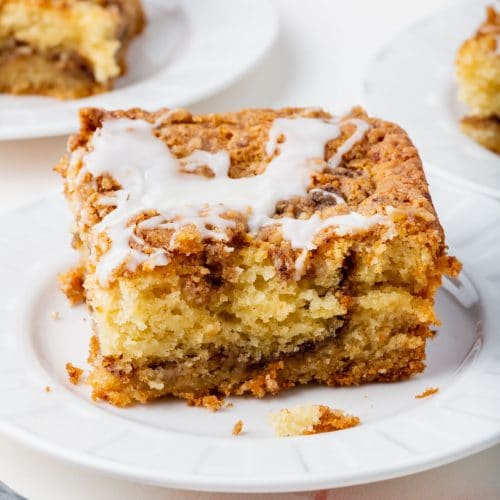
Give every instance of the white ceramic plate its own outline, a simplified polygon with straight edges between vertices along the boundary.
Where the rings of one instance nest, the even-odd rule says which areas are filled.
[[[180,488],[223,491],[286,491],[329,488],[385,479],[426,469],[458,459],[500,441],[500,311],[498,307],[500,299],[500,202],[436,181],[432,191],[453,252],[464,262],[464,271],[459,280],[446,280],[438,295],[437,309],[443,324],[435,340],[428,342],[428,370],[409,381],[391,384],[375,384],[352,388],[310,387],[287,391],[276,397],[261,399],[232,398],[233,407],[216,413],[189,407],[182,401],[166,400],[122,410],[91,401],[86,385],[70,386],[64,368],[67,361],[85,368],[91,324],[84,306],[71,308],[56,286],[55,275],[76,261],[69,247],[69,219],[61,195],[46,198],[1,218],[0,223],[0,430],[38,449],[68,461],[131,480]],[[300,403],[324,403],[361,416],[362,424],[354,429],[313,436],[276,439],[267,420],[269,412]],[[439,393],[426,399],[414,398],[431,385],[439,387]],[[233,438],[231,428],[238,419],[244,420],[244,434]],[[46,385],[53,389],[48,393],[43,390]],[[56,310],[61,319],[52,319]]]
[[[438,12],[405,30],[378,53],[369,67],[365,82],[365,91],[368,109],[372,113],[397,122],[406,129],[419,148],[425,163],[430,163],[452,178],[459,178],[470,182],[476,190],[500,198],[500,156],[490,152],[462,133],[459,127],[459,119],[468,111],[457,99],[457,87],[454,74],[454,63],[458,49],[465,39],[471,36],[485,17],[485,6],[492,1],[473,0]]]
[[[63,101],[48,97],[0,95],[0,139],[28,138],[58,135],[73,132],[77,126],[77,112],[80,107],[93,106],[115,109],[137,107],[153,110],[163,106],[172,107],[185,106],[220,91],[241,77],[257,63],[272,45],[278,32],[277,16],[268,0],[240,0],[236,2],[221,0],[144,0],[148,23],[144,32],[132,42],[127,56],[128,72],[124,77],[118,79],[114,90],[92,97],[67,101]]]

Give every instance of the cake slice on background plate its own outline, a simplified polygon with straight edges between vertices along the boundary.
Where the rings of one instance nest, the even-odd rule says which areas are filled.
[[[488,6],[486,18],[474,36],[464,42],[459,50],[456,62],[456,70],[459,89],[459,99],[468,106],[470,113],[461,120],[462,131],[483,146],[500,155],[500,13],[492,6]]]
[[[145,22],[140,0],[1,0],[0,5],[0,92],[19,94],[38,94],[67,99],[84,97],[111,89],[116,78],[125,72],[125,56],[127,47],[132,38],[142,31]]]

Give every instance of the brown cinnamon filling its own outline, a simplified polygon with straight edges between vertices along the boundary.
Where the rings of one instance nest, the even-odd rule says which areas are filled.
[[[72,50],[57,50],[55,49],[42,51],[25,42],[10,38],[0,45],[0,64],[12,58],[20,58],[36,56],[42,57],[49,62],[54,64],[57,68],[66,72],[71,73],[95,82],[94,74],[91,64],[81,55],[77,52]]]

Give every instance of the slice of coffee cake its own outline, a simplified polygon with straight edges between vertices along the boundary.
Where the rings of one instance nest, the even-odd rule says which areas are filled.
[[[0,0],[0,92],[19,94],[41,94],[66,99],[82,97],[112,89],[114,79],[125,72],[125,53],[130,40],[143,29],[144,17],[140,0]]]
[[[404,379],[424,369],[425,343],[437,321],[433,310],[434,296],[444,274],[456,275],[460,265],[446,254],[444,236],[432,204],[418,153],[404,131],[394,124],[368,117],[360,108],[339,119],[319,109],[248,110],[220,115],[195,116],[184,110],[126,111],[82,110],[80,132],[69,140],[69,153],[57,168],[65,179],[65,192],[75,219],[73,244],[80,252],[86,301],[93,315],[94,329],[90,359],[94,369],[89,378],[95,397],[121,406],[170,394],[187,399],[249,393],[259,397],[296,385],[317,382],[335,386]],[[80,282],[72,271],[67,288]]]
[[[459,99],[468,106],[470,114],[461,119],[461,128],[466,134],[483,146],[500,155],[500,12],[497,12],[492,5],[487,8],[486,18],[474,36],[464,42],[459,50],[456,61],[456,71],[459,88]]]

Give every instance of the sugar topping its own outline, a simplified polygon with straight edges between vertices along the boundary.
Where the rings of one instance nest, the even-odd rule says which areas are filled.
[[[123,265],[133,272],[140,264],[150,268],[169,264],[169,250],[174,249],[178,232],[188,225],[196,228],[202,238],[223,241],[228,241],[227,230],[235,226],[235,221],[227,217],[227,211],[236,211],[246,216],[249,230],[253,235],[264,226],[280,226],[284,238],[296,249],[302,249],[296,262],[297,278],[301,276],[308,251],[315,249],[315,237],[322,231],[330,227],[338,236],[365,230],[377,224],[391,225],[390,217],[378,214],[367,216],[354,212],[322,219],[317,213],[307,219],[296,219],[289,217],[273,218],[277,202],[306,194],[314,172],[337,168],[343,155],[362,139],[370,125],[361,119],[324,119],[298,117],[276,119],[270,130],[265,152],[271,159],[263,173],[251,177],[233,178],[229,176],[230,158],[226,151],[211,152],[196,150],[187,157],[179,159],[173,156],[166,144],[154,134],[154,125],[139,119],[107,119],[92,137],[90,150],[83,158],[82,171],[97,177],[107,173],[120,184],[121,190],[101,196],[100,203],[117,207],[92,228],[95,244],[102,233],[106,234],[110,242],[109,248],[100,256],[94,255],[99,282],[106,283],[113,271]],[[150,248],[137,234],[138,230],[155,228],[170,229],[172,233],[169,248]],[[341,125],[350,122],[357,128],[329,160],[325,161],[326,143],[341,136]],[[136,223],[131,222],[138,216],[147,212],[158,214]],[[340,203],[346,203],[339,195],[323,191]],[[209,175],[200,175],[200,169],[209,170]],[[73,154],[82,155],[77,149]]]

